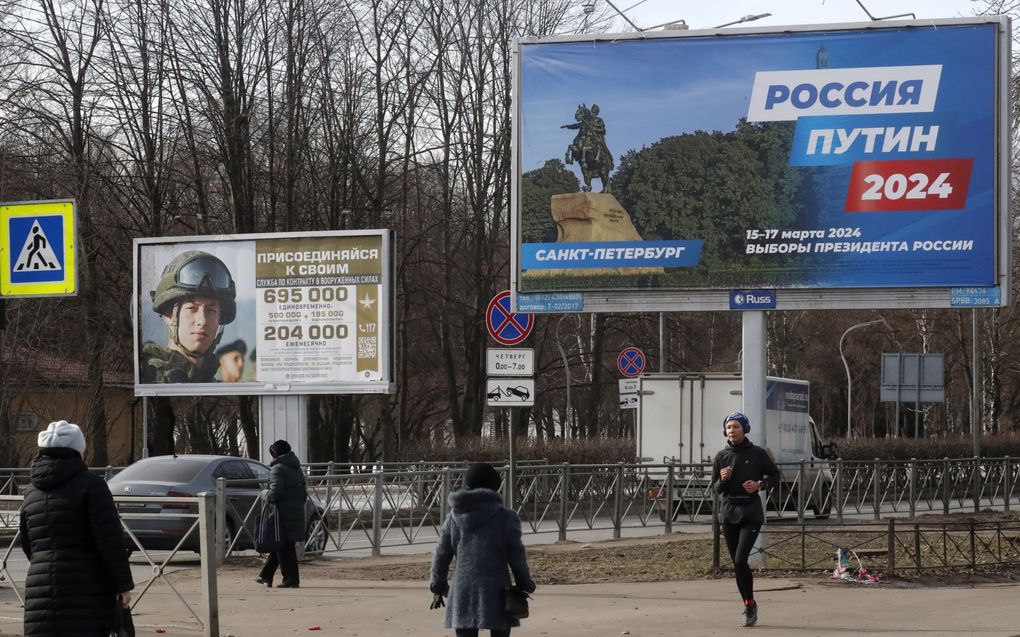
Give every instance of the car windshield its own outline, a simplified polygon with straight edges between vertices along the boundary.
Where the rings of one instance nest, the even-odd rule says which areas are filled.
[[[179,458],[159,458],[143,460],[128,467],[115,476],[112,481],[120,482],[145,481],[183,483],[191,482],[207,464],[206,460]]]

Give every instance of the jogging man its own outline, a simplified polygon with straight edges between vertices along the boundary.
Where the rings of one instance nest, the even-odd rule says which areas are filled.
[[[758,492],[774,487],[779,482],[780,472],[766,450],[756,446],[746,437],[751,428],[748,418],[740,412],[733,412],[724,419],[724,432],[728,442],[727,446],[716,455],[713,467],[713,489],[722,496],[720,515],[723,533],[734,567],[738,589],[744,604],[744,610],[741,626],[750,627],[756,625],[758,608],[753,596],[753,575],[748,563],[748,558],[764,520],[764,511]]]

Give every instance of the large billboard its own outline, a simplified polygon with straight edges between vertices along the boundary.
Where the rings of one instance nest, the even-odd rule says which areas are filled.
[[[384,393],[392,391],[391,288],[391,239],[388,230],[139,239],[134,241],[135,392],[139,395],[220,395],[298,393]]]
[[[968,20],[743,30],[536,39],[519,41],[515,81],[513,239],[515,308],[533,311],[712,310],[733,308],[732,291],[769,290],[778,309],[877,307],[949,307],[958,288],[999,290],[1000,305],[1009,304],[1008,137],[1009,21],[999,17]]]

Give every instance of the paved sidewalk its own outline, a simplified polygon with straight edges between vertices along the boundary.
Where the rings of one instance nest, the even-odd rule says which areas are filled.
[[[901,636],[906,635],[1020,637],[1017,606],[1018,584],[996,584],[931,588],[901,586],[866,587],[815,579],[757,578],[761,622],[754,632],[786,637],[833,635]],[[441,629],[442,611],[428,611],[431,596],[422,582],[344,581],[303,574],[302,589],[265,589],[253,583],[254,572],[230,566],[220,572],[221,637],[271,637],[289,635],[364,637],[414,635],[452,637],[452,631]],[[747,635],[746,630],[736,627],[741,609],[731,580],[706,580],[689,582],[540,586],[532,605],[532,615],[514,635],[571,637]],[[137,635],[202,635],[202,631],[169,588],[162,584],[149,591],[136,610]],[[11,590],[0,583],[0,635],[21,635],[21,611]],[[197,573],[190,571],[173,576],[188,600],[200,600]]]

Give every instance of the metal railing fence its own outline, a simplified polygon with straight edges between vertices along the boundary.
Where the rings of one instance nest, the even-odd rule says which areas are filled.
[[[782,482],[767,495],[768,516],[771,521],[804,523],[809,519],[835,517],[838,523],[997,508],[1009,512],[1019,494],[1020,468],[1018,459],[1006,457],[892,461],[819,461],[781,464]],[[516,467],[514,501],[526,534],[555,534],[560,541],[583,531],[606,531],[618,538],[628,529],[662,528],[668,534],[678,525],[708,525],[712,522],[713,494],[709,486],[712,466],[705,464],[531,464]],[[447,513],[450,494],[462,487],[467,463],[454,463],[422,468],[422,463],[378,464],[371,473],[350,472],[352,465],[333,463],[309,470],[309,490],[321,509],[316,546],[305,546],[309,552],[367,550],[376,555],[389,547],[435,542]],[[512,487],[504,479],[503,496]],[[509,472],[506,466],[499,468],[506,480]],[[242,512],[246,520],[254,511]]]
[[[903,571],[921,572],[943,569],[977,568],[987,566],[1020,566],[1020,521],[918,523],[906,523],[890,517],[887,521],[840,525],[768,524],[763,528],[767,536],[764,551],[766,570],[815,570],[832,568],[838,548],[848,548],[870,571],[880,567],[887,577]]]
[[[1007,457],[928,460],[799,462],[780,465],[784,480],[767,495],[770,522],[807,522],[810,518],[834,516],[839,523],[980,510],[988,507],[1010,512],[1020,494],[1020,459]],[[585,531],[604,531],[618,538],[630,529],[662,529],[666,534],[683,525],[710,525],[714,506],[710,487],[710,464],[554,464],[531,462],[517,465],[514,499],[525,533],[554,535],[559,541]],[[450,494],[461,488],[468,462],[430,464],[423,462],[372,465],[373,472],[362,471],[367,465],[348,463],[307,464],[309,490],[318,509],[304,551],[310,553],[368,550],[378,556],[385,548],[434,542],[447,515]],[[242,510],[225,493],[230,483],[220,483],[214,522],[223,528],[228,509],[232,520],[243,520],[227,546],[217,533],[219,562],[249,543],[257,504]],[[28,477],[27,469],[0,469],[0,492],[13,490],[16,498]],[[0,510],[0,529],[12,527],[10,513]],[[112,476],[119,469],[108,467],[93,470]],[[499,468],[506,479],[509,472],[506,466]],[[511,485],[503,482],[504,497]]]
[[[152,570],[152,577],[142,581],[137,581],[131,604],[132,610],[144,605],[149,591],[157,584],[168,587],[182,606],[201,627],[203,636],[217,637],[219,633],[219,614],[215,556],[218,537],[215,523],[218,506],[215,493],[203,493],[195,497],[151,497],[115,496],[114,501],[119,507],[135,505],[141,507],[156,505],[154,512],[121,512],[120,516],[125,535],[131,540],[134,557],[141,556]],[[16,577],[12,569],[14,552],[21,552],[20,513],[24,498],[20,495],[0,495],[0,535],[4,536],[4,546],[0,551],[0,586],[10,587],[23,607],[25,601],[22,578]],[[185,506],[189,509],[175,508],[173,517],[191,522],[183,531],[175,548],[157,556],[143,547],[143,542],[132,529],[130,520],[165,520],[169,517],[159,511],[165,505]],[[201,578],[201,603],[187,598],[169,576],[173,572],[171,561],[187,543],[197,539],[199,550]]]

